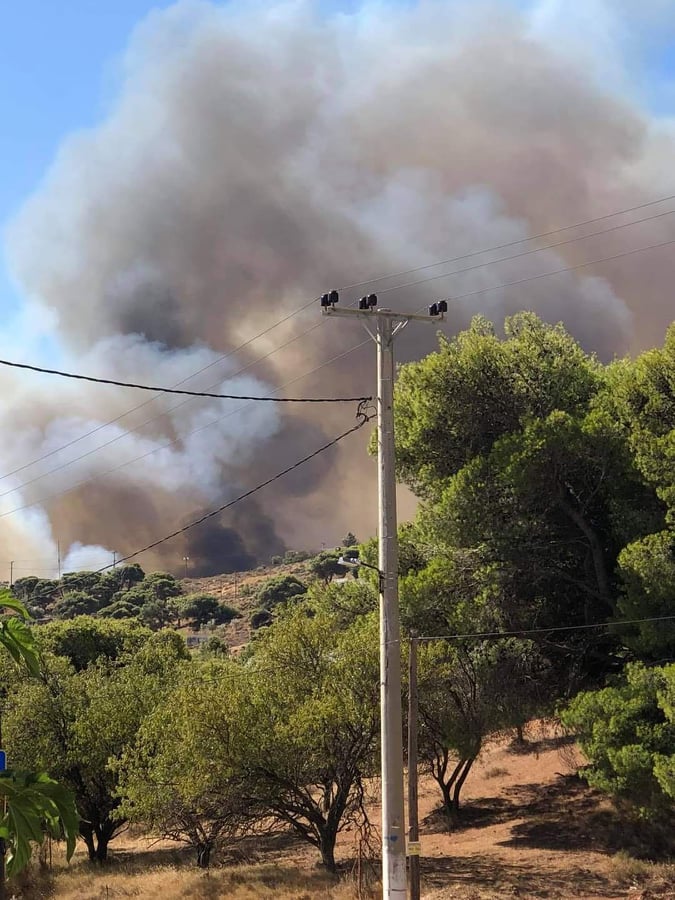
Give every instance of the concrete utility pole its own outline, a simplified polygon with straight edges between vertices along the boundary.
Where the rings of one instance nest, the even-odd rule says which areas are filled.
[[[418,696],[417,669],[417,652],[418,640],[416,636],[412,636],[410,640],[409,654],[408,719],[408,817],[409,821],[408,844],[410,892],[410,900],[420,900],[420,854],[418,808]]]
[[[378,481],[379,513],[380,628],[381,760],[382,806],[382,869],[383,897],[387,900],[406,900],[406,859],[403,780],[403,739],[402,722],[400,628],[398,598],[398,554],[393,403],[393,390],[395,374],[393,344],[395,336],[411,321],[437,322],[447,308],[443,301],[430,307],[430,316],[408,315],[377,307],[377,297],[372,294],[359,300],[359,308],[337,308],[338,294],[333,291],[321,298],[322,313],[327,316],[355,317],[360,319],[377,346]]]

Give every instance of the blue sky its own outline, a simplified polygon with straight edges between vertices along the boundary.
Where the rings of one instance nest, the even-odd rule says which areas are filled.
[[[94,124],[101,118],[115,89],[117,65],[133,27],[152,9],[168,4],[152,3],[147,0],[72,0],[62,3],[42,0],[3,4],[0,32],[0,158],[0,222],[5,223],[38,184],[52,161],[62,139],[73,130]],[[17,299],[10,286],[4,261],[0,268],[0,309],[15,306]]]
[[[93,125],[102,118],[115,95],[119,63],[132,30],[150,11],[171,4],[144,0],[69,0],[59,3],[48,0],[27,0],[3,5],[0,34],[0,223],[5,223],[43,178],[63,138],[73,131]],[[598,30],[589,40],[597,39],[605,27],[601,12],[608,7],[620,16],[626,13],[624,34],[619,41],[634,89],[654,112],[673,115],[675,108],[675,19],[671,4],[662,0],[647,0],[641,5],[628,0],[578,0],[541,0],[537,3],[513,0],[518,7],[537,6],[550,29],[573,9],[571,28]],[[0,260],[0,310],[16,309],[20,301],[9,282],[4,260]],[[351,11],[358,6],[358,0],[323,0],[323,9]],[[412,0],[390,0],[398,3]]]

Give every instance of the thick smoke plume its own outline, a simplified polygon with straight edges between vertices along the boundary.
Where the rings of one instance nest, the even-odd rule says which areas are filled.
[[[150,15],[134,34],[125,57],[118,98],[99,126],[66,139],[49,174],[7,232],[8,254],[31,320],[51,322],[51,349],[63,364],[93,374],[172,385],[207,367],[188,387],[266,393],[292,381],[286,393],[314,395],[372,391],[374,355],[368,346],[313,374],[309,372],[363,339],[363,333],[341,321],[326,323],[257,364],[257,359],[320,321],[312,308],[216,364],[218,359],[325,289],[513,240],[675,193],[672,166],[675,137],[672,124],[645,111],[622,83],[621,40],[608,28],[597,48],[574,45],[548,2],[528,13],[467,3],[427,2],[411,8],[367,5],[353,15],[322,16],[310,3],[264,4],[184,2]],[[52,452],[45,460],[1,480],[0,523],[5,558],[54,569],[58,540],[66,568],[106,563],[181,525],[190,511],[218,505],[304,454],[352,423],[352,408],[288,408],[223,401],[166,399],[3,372],[3,474]],[[282,546],[332,544],[347,530],[374,530],[374,468],[364,454],[364,440],[355,439],[246,504],[232,518],[140,559],[144,565],[180,569],[182,555],[193,555],[203,573],[267,558]],[[451,329],[461,328],[478,311],[494,318],[528,307],[552,322],[562,319],[584,345],[605,357],[658,342],[672,314],[673,253],[665,248],[511,288],[497,289],[452,305]],[[675,237],[675,215],[467,273],[385,293],[386,305],[405,309]],[[433,329],[409,329],[400,345],[401,359],[417,356],[433,345]],[[381,290],[457,267],[447,267],[375,284]],[[361,291],[344,291],[347,303]]]

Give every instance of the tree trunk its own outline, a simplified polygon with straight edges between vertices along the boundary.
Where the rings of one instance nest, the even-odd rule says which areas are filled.
[[[461,790],[469,773],[476,758],[476,756],[467,760],[461,773],[457,779],[454,786],[452,801],[452,810],[455,815],[459,812],[459,801]]]
[[[320,849],[322,861],[327,870],[333,873],[336,871],[335,854],[336,832],[334,828],[330,827],[325,827],[320,830]]]
[[[585,518],[563,494],[560,499],[561,508],[565,513],[586,537],[590,548],[596,580],[599,595],[609,608],[613,610],[609,580],[604,551],[600,540],[595,530]]]
[[[89,861],[92,862],[96,861],[96,847],[94,839],[94,831],[91,824],[81,822],[79,830],[87,848]]]
[[[197,863],[198,867],[205,869],[209,867],[211,854],[213,847],[213,842],[209,841],[197,844],[196,848],[197,852]]]
[[[444,765],[438,769],[437,773],[432,773],[441,790],[443,798],[443,809],[447,815],[451,815],[453,810],[453,797],[452,790],[458,776],[464,764],[464,760],[460,760],[454,769],[449,778],[444,777],[447,767]]]

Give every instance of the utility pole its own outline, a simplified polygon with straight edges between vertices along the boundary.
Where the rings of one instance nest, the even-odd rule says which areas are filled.
[[[57,542],[57,558],[58,576],[59,581],[61,578],[61,561],[60,542]]]
[[[377,307],[377,298],[374,294],[361,298],[358,308],[338,308],[338,291],[332,291],[321,298],[322,313],[327,316],[358,317],[377,345],[378,484],[379,513],[380,633],[381,766],[382,802],[382,879],[384,900],[406,900],[406,862],[403,772],[403,743],[401,686],[400,622],[398,600],[398,540],[397,531],[393,391],[395,374],[393,344],[395,336],[411,321],[433,322],[443,318],[448,305],[443,301],[430,307],[430,316],[408,315]]]
[[[185,577],[187,580],[188,576],[188,565],[190,558],[189,556],[183,556],[182,560],[183,558],[185,569]]]
[[[420,900],[420,853],[418,811],[418,693],[417,672],[417,656],[418,638],[413,635],[410,640],[409,653],[409,687],[408,720],[408,807],[409,829],[408,852],[409,860],[410,900]]]
[[[13,571],[14,561],[10,561],[10,579],[9,584],[10,588],[13,587]]]

